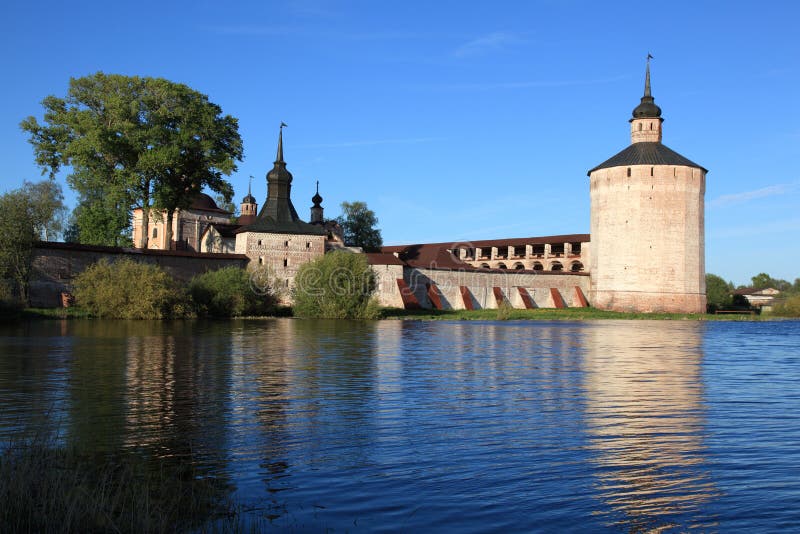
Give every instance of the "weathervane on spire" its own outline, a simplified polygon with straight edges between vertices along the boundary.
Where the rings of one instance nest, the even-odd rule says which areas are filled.
[[[284,122],[281,122],[280,124],[280,128],[282,131],[282,128],[287,127],[289,126]]]

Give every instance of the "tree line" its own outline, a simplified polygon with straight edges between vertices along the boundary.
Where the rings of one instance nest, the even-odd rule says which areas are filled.
[[[232,208],[233,188],[226,177],[235,172],[244,155],[237,119],[225,113],[205,95],[182,84],[159,78],[98,73],[80,78],[71,78],[66,97],[48,96],[41,102],[44,109],[42,121],[31,115],[19,124],[32,146],[36,163],[49,178],[37,183],[25,182],[23,187],[0,195],[0,302],[13,295],[22,302],[27,302],[27,285],[33,248],[37,240],[53,240],[61,234],[65,241],[91,245],[148,247],[150,214],[165,214],[165,241],[171,242],[172,221],[177,211],[189,208],[197,195],[206,188],[214,192],[220,205]],[[336,219],[344,230],[345,244],[373,251],[380,249],[382,241],[375,214],[362,202],[342,203],[343,215]],[[62,169],[67,171],[66,183],[79,195],[77,205],[69,217],[63,202],[63,193],[55,178]],[[132,243],[131,212],[137,208],[143,211],[141,236],[138,243]]]

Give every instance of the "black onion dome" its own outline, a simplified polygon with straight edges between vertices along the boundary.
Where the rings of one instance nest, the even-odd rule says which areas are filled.
[[[662,112],[660,107],[654,103],[654,98],[651,96],[645,96],[641,98],[641,103],[632,111],[633,118],[659,118]]]
[[[655,104],[651,92],[650,72],[649,63],[651,56],[648,55],[646,70],[645,86],[644,93],[639,105],[633,110],[632,114],[634,119],[643,118],[659,118],[661,115],[661,108]]]
[[[242,203],[245,204],[255,204],[256,200],[254,196],[249,192],[248,191],[248,195],[243,198]]]
[[[324,198],[320,196],[318,192],[312,197],[312,202],[314,203],[315,207],[320,205],[322,203],[323,199]]]

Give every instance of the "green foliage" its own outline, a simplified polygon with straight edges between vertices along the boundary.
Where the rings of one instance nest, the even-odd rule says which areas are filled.
[[[790,297],[789,297],[784,301],[774,306],[771,314],[782,317],[800,317],[800,295],[795,295]]]
[[[0,196],[0,279],[12,279],[16,287],[16,297],[20,302],[27,303],[27,289],[31,266],[33,249],[35,242],[45,235],[52,237],[61,228],[58,220],[64,212],[63,198],[60,187],[57,183],[47,180],[38,183],[24,182],[23,187],[6,193]]]
[[[192,279],[189,285],[189,290],[199,314],[217,317],[223,317],[270,314],[275,309],[276,301],[270,292],[265,292],[255,286],[251,281],[251,275],[246,270],[235,267],[228,267],[221,269],[207,272]]]
[[[74,293],[76,304],[87,310],[93,316],[104,318],[131,319],[156,319],[184,317],[193,315],[191,303],[186,294],[179,289],[175,281],[163,270],[157,266],[134,262],[129,259],[121,259],[112,263],[102,260],[89,267],[74,279]]]
[[[714,274],[708,273],[705,278],[706,284],[707,305],[710,313],[724,306],[730,306],[733,302],[733,297],[732,292],[734,289],[733,285],[727,282],[719,276]]]
[[[374,212],[368,208],[365,202],[359,201],[353,202],[343,202],[341,206],[343,214],[337,220],[343,230],[344,241],[347,246],[361,247],[366,252],[378,252],[382,246],[382,238],[380,230],[376,228],[378,220]]]
[[[780,279],[775,279],[766,273],[759,273],[759,274],[751,278],[752,283],[752,287],[758,289],[773,288],[783,292],[789,290],[793,287],[788,281]]]
[[[147,244],[150,205],[170,211],[186,206],[206,186],[230,199],[233,187],[221,177],[236,170],[235,161],[241,160],[243,155],[237,120],[229,115],[222,116],[220,107],[210,102],[206,96],[183,85],[159,78],[98,74],[71,79],[67,97],[47,96],[42,103],[45,110],[42,125],[32,116],[21,122],[22,129],[29,133],[37,164],[54,176],[62,167],[71,166],[73,172],[68,177],[69,184],[81,195],[81,202],[93,205],[89,211],[104,210],[110,212],[100,219],[112,223],[115,219],[110,204],[97,199],[109,199],[111,204],[123,206],[126,219],[133,206],[139,206],[144,210],[143,247]],[[112,235],[119,235],[121,228],[112,224],[105,229]],[[79,223],[83,234],[89,227]]]
[[[81,244],[124,247],[132,245],[129,210],[125,195],[118,192],[116,196],[112,192],[94,191],[83,191],[80,195],[78,204],[72,214],[70,225],[64,239]]]
[[[301,266],[295,278],[294,299],[293,311],[297,317],[316,318],[374,319],[378,317],[380,309],[371,297],[376,287],[375,276],[364,255],[338,251],[329,253],[318,259]]]

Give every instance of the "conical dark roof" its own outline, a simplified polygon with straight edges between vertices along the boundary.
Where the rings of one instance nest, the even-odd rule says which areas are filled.
[[[266,175],[268,192],[267,199],[254,222],[239,229],[236,233],[247,232],[283,233],[291,234],[324,235],[326,231],[318,226],[307,223],[300,219],[291,201],[291,185],[293,178],[291,174],[287,169],[283,157],[282,124],[280,128],[276,160],[272,169]]]
[[[685,166],[697,168],[707,172],[706,169],[679,154],[662,143],[656,142],[640,142],[632,144],[604,162],[588,171],[589,176],[592,172],[600,169],[623,166],[642,165],[670,165]]]

